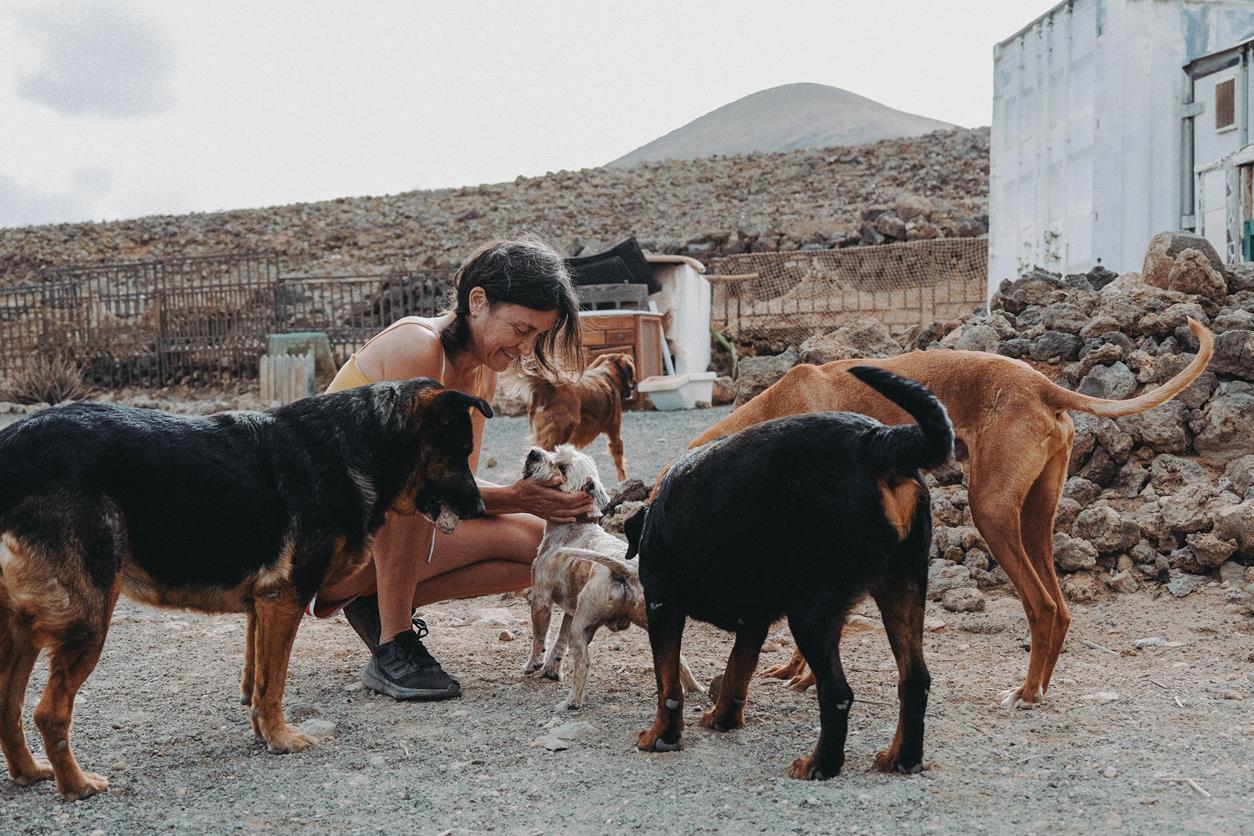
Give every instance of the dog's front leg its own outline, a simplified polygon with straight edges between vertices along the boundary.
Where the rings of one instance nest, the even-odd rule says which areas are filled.
[[[241,704],[251,706],[254,686],[256,627],[256,617],[251,607],[246,613],[246,632],[243,669],[241,681]],[[254,732],[258,733],[258,729],[254,727]]]
[[[293,590],[282,590],[257,597],[254,604],[255,634],[255,671],[251,709],[255,728],[265,740],[270,751],[276,753],[287,753],[300,751],[315,743],[314,738],[297,731],[286,723],[283,712],[282,703],[291,650],[303,612]]]
[[[636,745],[643,751],[676,751],[682,747],[683,709],[684,696],[679,673],[679,660],[686,615],[672,605],[650,601],[649,620],[649,633],[657,685],[657,712],[652,726],[640,734]]]

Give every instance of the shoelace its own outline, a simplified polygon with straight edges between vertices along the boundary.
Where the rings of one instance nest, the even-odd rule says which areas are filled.
[[[424,620],[414,615],[411,619],[411,625],[419,640],[425,638],[429,633],[428,627]]]

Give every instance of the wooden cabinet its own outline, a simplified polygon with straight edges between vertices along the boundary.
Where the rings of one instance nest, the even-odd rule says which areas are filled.
[[[617,310],[613,311],[583,311],[580,315],[585,360],[588,364],[599,354],[618,352],[631,355],[635,363],[637,380],[665,373],[662,351],[663,315],[646,311]]]

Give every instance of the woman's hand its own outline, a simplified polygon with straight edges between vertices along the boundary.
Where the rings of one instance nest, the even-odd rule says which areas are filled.
[[[562,479],[555,477],[551,480],[521,479],[506,489],[511,493],[516,510],[533,514],[551,523],[564,524],[573,522],[579,517],[591,512],[593,508],[593,498],[584,492],[569,493],[559,490],[556,486],[561,484]]]

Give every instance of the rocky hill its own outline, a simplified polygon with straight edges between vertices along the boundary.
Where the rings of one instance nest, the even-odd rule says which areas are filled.
[[[40,268],[80,263],[246,251],[275,251],[281,256],[285,273],[338,273],[418,268],[448,268],[488,238],[531,233],[541,235],[568,254],[605,248],[631,234],[655,251],[690,254],[703,260],[735,252],[837,247],[915,237],[981,235],[987,227],[988,129],[942,131],[913,139],[887,140],[863,146],[641,164],[629,169],[601,168],[559,172],[505,183],[251,209],[95,223],[0,229],[0,285],[31,280]]]
[[[626,167],[649,161],[696,159],[721,154],[739,154],[858,145],[886,139],[917,136],[954,127],[948,123],[893,109],[872,100],[839,88],[813,83],[798,83],[775,87],[749,95],[721,107],[609,163],[613,167]]]

